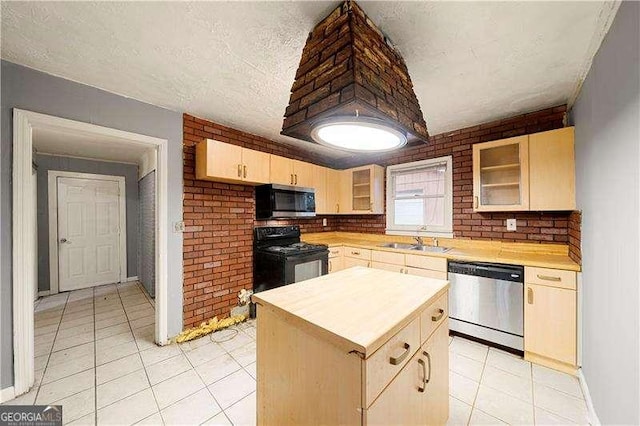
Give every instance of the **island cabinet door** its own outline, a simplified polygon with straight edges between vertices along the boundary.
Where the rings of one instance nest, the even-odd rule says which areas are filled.
[[[397,424],[414,425],[443,425],[447,422],[449,414],[449,369],[448,346],[448,321],[445,321],[432,336],[413,356],[403,369],[372,405],[365,412],[364,425],[393,425]]]

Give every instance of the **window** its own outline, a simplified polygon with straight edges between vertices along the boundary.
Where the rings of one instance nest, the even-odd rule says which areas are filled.
[[[452,237],[452,158],[450,156],[391,166],[387,167],[387,221],[386,228],[387,234],[404,235],[402,234]]]

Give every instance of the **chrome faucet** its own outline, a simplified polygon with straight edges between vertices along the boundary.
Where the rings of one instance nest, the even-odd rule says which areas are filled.
[[[435,237],[434,236],[432,243],[433,241],[433,247],[438,247],[438,239]]]
[[[418,244],[419,246],[423,246],[424,244],[424,242],[422,238],[423,237],[417,236],[415,237],[414,238]]]

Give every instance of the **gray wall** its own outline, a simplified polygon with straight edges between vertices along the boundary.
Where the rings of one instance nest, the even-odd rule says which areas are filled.
[[[12,108],[18,108],[156,137],[168,140],[168,248],[168,329],[170,336],[179,333],[182,328],[182,234],[174,232],[173,224],[182,220],[182,114],[106,92],[98,89],[46,74],[2,60],[0,72],[2,93],[0,115],[1,126],[0,163],[0,344],[0,388],[13,385],[12,344],[12,205],[11,179],[12,139]]]
[[[577,205],[582,212],[583,298],[583,369],[597,415],[603,424],[640,424],[639,403],[640,399],[639,302],[639,184],[640,107],[639,40],[640,3],[625,1],[621,6],[610,30],[597,54],[572,112],[575,127],[577,188]]]
[[[127,277],[133,277],[138,275],[138,238],[139,206],[138,177],[138,165],[116,163],[46,155],[36,155],[35,160],[38,167],[37,188],[38,196],[37,207],[38,229],[38,287],[40,291],[49,290],[50,286],[49,261],[49,230],[48,197],[48,170],[90,173],[125,177],[126,203],[127,259]]]
[[[139,218],[139,261],[138,276],[140,281],[151,297],[155,297],[155,208],[156,172],[152,171],[141,179],[138,183],[140,199]]]

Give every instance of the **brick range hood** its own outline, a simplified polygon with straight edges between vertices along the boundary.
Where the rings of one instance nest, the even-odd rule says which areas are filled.
[[[382,33],[355,2],[348,0],[334,10],[313,29],[306,42],[291,92],[289,104],[286,110],[281,134],[310,142],[315,142],[311,135],[314,125],[342,117],[354,117],[371,118],[405,135],[409,145],[428,141],[427,128],[404,60]]]

